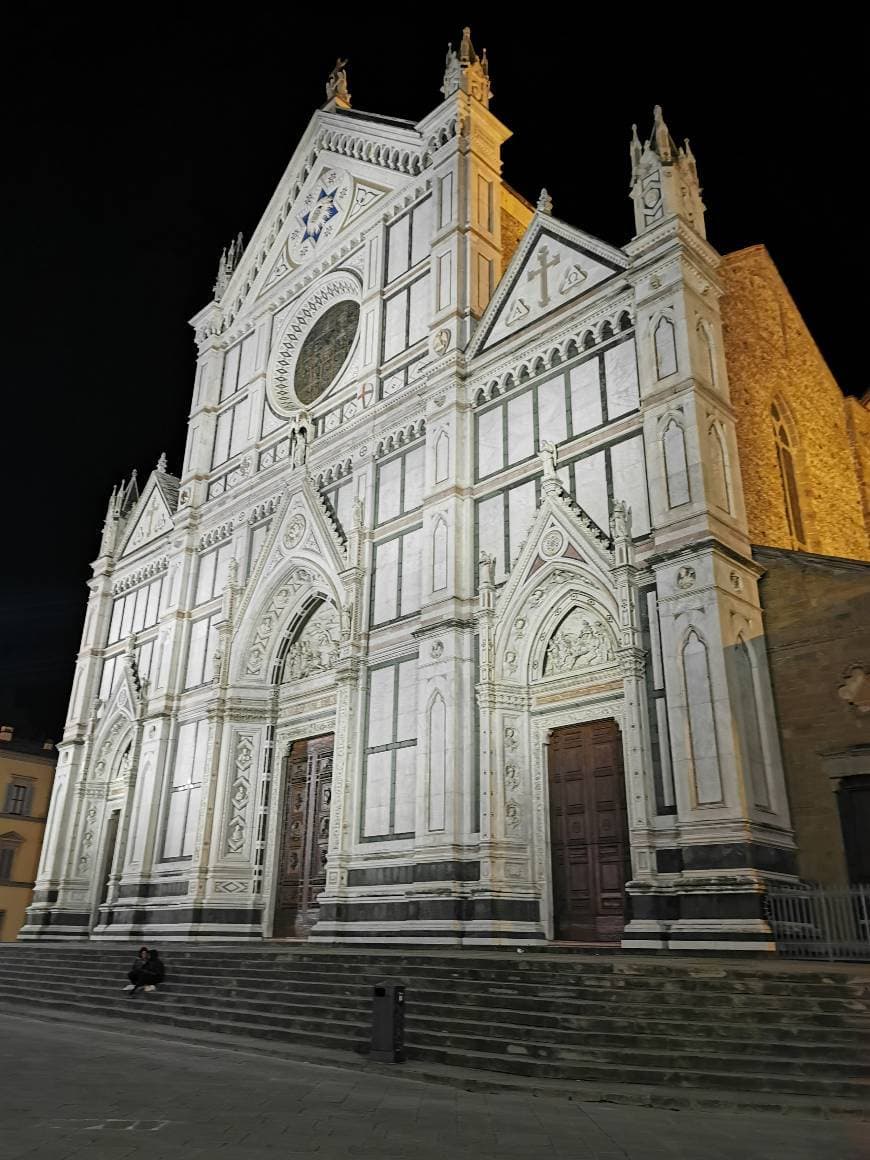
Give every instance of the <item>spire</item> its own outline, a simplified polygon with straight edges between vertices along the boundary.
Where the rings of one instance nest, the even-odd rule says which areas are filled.
[[[345,109],[351,109],[351,96],[348,90],[346,70],[347,59],[338,58],[335,65],[329,75],[326,85],[327,106],[332,108]]]
[[[156,471],[162,474],[166,474],[167,470],[167,457],[165,452],[162,452],[156,464]]]
[[[230,244],[229,248],[224,248],[219,263],[217,277],[214,286],[215,300],[220,300],[226,289],[233,273],[238,265],[244,250],[244,242],[243,235],[240,231],[237,236]]]
[[[630,156],[632,169],[630,194],[634,202],[636,233],[641,234],[671,215],[683,218],[702,238],[706,237],[703,204],[695,159],[687,139],[683,147],[677,147],[665,121],[661,106],[656,104],[653,115],[653,127],[649,139],[642,145],[634,124],[630,143]]]
[[[492,93],[489,78],[489,68],[487,54],[485,48],[480,58],[476,53],[471,38],[470,28],[466,27],[463,32],[458,55],[453,49],[452,43],[448,45],[444,76],[441,91],[444,97],[448,98],[458,91],[462,91],[488,108]]]
[[[101,536],[100,555],[111,554],[117,545],[118,537],[124,518],[138,499],[139,495],[135,468],[129,482],[122,481],[120,485],[113,487],[108,503]]]
[[[654,125],[651,143],[656,153],[662,161],[667,164],[671,163],[675,148],[674,143],[663,117],[662,108],[657,104],[654,108]]]

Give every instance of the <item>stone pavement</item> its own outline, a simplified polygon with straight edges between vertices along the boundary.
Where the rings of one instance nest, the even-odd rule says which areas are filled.
[[[202,1045],[190,1045],[128,1030],[93,1029],[5,1014],[0,1014],[0,1151],[3,1160],[126,1160],[280,1160],[355,1160],[641,1160],[870,1160],[870,1123],[851,1120],[820,1120],[746,1113],[675,1111],[576,1102],[566,1098],[536,1097],[530,1092],[492,1093],[472,1092],[404,1079],[397,1065],[395,1078],[368,1072],[364,1061],[353,1071]]]

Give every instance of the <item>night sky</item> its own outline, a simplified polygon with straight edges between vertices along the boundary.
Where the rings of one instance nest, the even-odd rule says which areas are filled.
[[[249,239],[313,112],[325,99],[323,84],[338,53],[346,57],[354,108],[418,120],[439,103],[445,49],[471,17],[476,48],[488,48],[496,114],[515,134],[502,151],[505,179],[533,202],[544,184],[554,198],[554,215],[620,246],[632,235],[628,148],[632,121],[648,136],[654,103],[661,103],[674,137],[691,139],[704,188],[709,239],[721,252],[764,241],[844,391],[862,395],[869,385],[862,360],[866,298],[858,269],[867,240],[864,60],[848,31],[761,29],[734,8],[712,8],[692,36],[659,13],[612,6],[566,30],[555,6],[527,9],[526,19],[443,5],[395,9],[388,27],[380,15],[348,20],[322,9],[240,7],[224,19],[207,8],[181,20],[150,8],[117,9],[115,30],[76,7],[57,13],[39,7],[30,27],[5,27],[2,191],[3,431],[0,473],[4,510],[0,591],[0,717],[22,736],[59,738],[85,609],[86,585],[110,489],[135,466],[143,481],[164,449],[174,472],[181,461],[196,353],[187,320],[210,299],[220,251],[240,229]]]

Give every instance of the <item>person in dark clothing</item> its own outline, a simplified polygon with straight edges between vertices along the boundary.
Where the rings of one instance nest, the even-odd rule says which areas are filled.
[[[123,989],[128,993],[132,993],[140,984],[138,980],[138,976],[147,962],[149,957],[149,951],[147,946],[142,946],[139,950],[130,970],[128,973],[129,984]]]
[[[141,974],[146,992],[154,992],[159,984],[163,982],[165,974],[165,968],[157,950],[151,949],[148,953],[148,960],[143,966]]]
[[[164,965],[157,950],[152,949],[147,951],[147,957],[129,973],[132,986],[127,988],[129,995],[134,994],[140,987],[146,992],[154,992],[159,984],[163,981],[165,973]]]

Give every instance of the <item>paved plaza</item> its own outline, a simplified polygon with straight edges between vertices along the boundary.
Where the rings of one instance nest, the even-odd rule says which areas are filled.
[[[528,1160],[552,1157],[577,1160],[862,1160],[870,1159],[870,1123],[723,1112],[667,1111],[535,1096],[532,1091],[492,1094],[406,1080],[397,1066],[395,1077],[368,1071],[364,1061],[347,1070],[205,1045],[190,1045],[126,1028],[99,1030],[0,1013],[0,1155],[4,1159],[163,1160],[286,1160],[348,1158],[367,1160]]]

